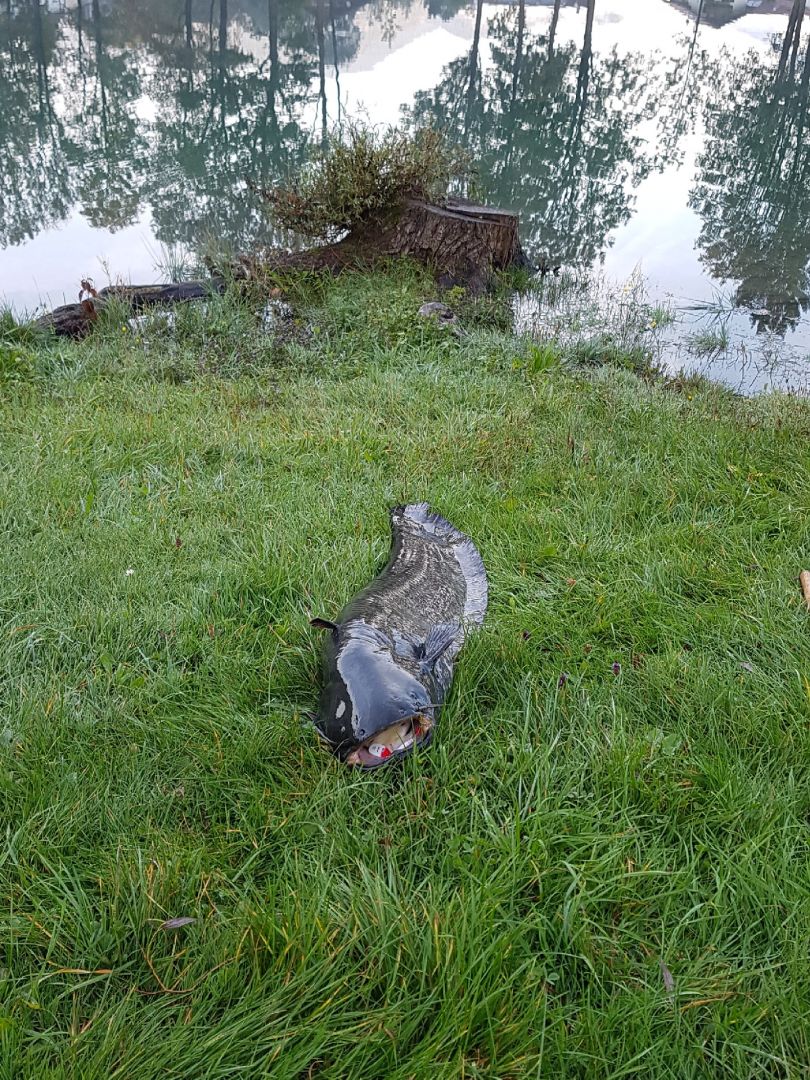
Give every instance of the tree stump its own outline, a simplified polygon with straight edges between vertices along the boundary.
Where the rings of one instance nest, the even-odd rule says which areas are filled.
[[[484,288],[492,270],[529,265],[519,242],[517,215],[457,198],[441,206],[416,201],[408,203],[391,230],[381,238],[382,253],[389,256],[409,256],[427,265],[434,270],[442,283],[461,284],[477,292]]]
[[[382,257],[410,257],[430,267],[443,284],[459,284],[477,291],[485,287],[492,270],[504,269],[512,266],[531,267],[519,242],[517,214],[459,199],[452,199],[441,205],[409,199],[398,212],[385,220],[372,222],[354,230],[336,243],[295,252],[266,251],[254,256],[240,257],[230,267],[230,273],[237,277],[250,277],[269,271],[329,269],[336,272],[357,265],[370,264]]]

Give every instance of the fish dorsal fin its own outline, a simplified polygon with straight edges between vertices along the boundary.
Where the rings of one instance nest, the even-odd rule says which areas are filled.
[[[391,517],[394,536],[400,533],[421,537],[425,542],[437,543],[446,551],[451,552],[466,583],[466,594],[463,616],[465,626],[479,625],[483,622],[488,602],[487,576],[481,556],[471,539],[440,515],[432,511],[428,503],[422,502],[393,508]]]
[[[337,624],[328,620],[318,617],[317,617],[310,620],[310,625],[316,628],[330,630],[333,634],[337,634],[339,628]]]

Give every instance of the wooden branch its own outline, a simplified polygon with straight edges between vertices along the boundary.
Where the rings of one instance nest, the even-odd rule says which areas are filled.
[[[807,608],[810,610],[810,571],[805,570],[801,572],[799,580]]]

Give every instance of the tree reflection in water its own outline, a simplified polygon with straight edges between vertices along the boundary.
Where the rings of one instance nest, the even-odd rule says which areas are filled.
[[[56,36],[54,19],[47,19],[37,4],[14,12],[9,7],[0,19],[0,189],[0,247],[23,242],[64,219],[74,205],[77,195],[66,153],[66,135],[62,121],[54,109],[52,86]]]
[[[132,224],[148,205],[157,239],[167,244],[198,242],[208,232],[237,245],[255,236],[264,224],[260,209],[247,193],[247,178],[264,183],[296,167],[303,159],[312,132],[301,120],[321,72],[319,91],[326,125],[324,78],[327,61],[336,71],[355,53],[359,41],[352,12],[329,0],[315,0],[304,6],[297,0],[150,0],[114,5],[87,0],[68,15],[49,12],[32,0],[0,14],[0,170],[0,247],[17,244],[66,219],[77,205],[92,225],[113,230]],[[256,39],[264,43],[265,56],[256,57]]]
[[[437,88],[418,95],[408,120],[415,125],[430,123],[445,127],[470,150],[487,196],[505,206],[519,210],[528,250],[537,259],[588,267],[604,253],[610,232],[630,218],[635,189],[655,165],[654,148],[640,133],[639,124],[654,117],[666,83],[656,71],[656,58],[634,53],[593,55],[592,32],[596,0],[588,0],[582,46],[555,43],[553,37],[526,33],[525,4],[491,19],[488,30],[492,62],[480,72],[475,36],[470,54],[448,65]],[[557,8],[552,14],[552,28],[556,27]]]
[[[698,243],[704,265],[715,278],[736,283],[735,303],[751,309],[752,323],[759,332],[769,330],[782,334],[797,325],[803,313],[810,309],[810,142],[808,138],[808,107],[810,95],[810,39],[803,56],[788,64],[792,43],[782,51],[782,59],[764,60],[753,51],[742,65],[728,57],[713,67],[705,111],[706,145],[698,160],[698,176],[689,201],[703,221]]]

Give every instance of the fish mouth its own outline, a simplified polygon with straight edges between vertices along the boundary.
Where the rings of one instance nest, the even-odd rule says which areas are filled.
[[[426,744],[431,738],[434,719],[424,714],[414,714],[379,732],[354,749],[346,756],[345,761],[349,765],[366,769],[376,768],[402,757],[411,752],[416,746]]]

